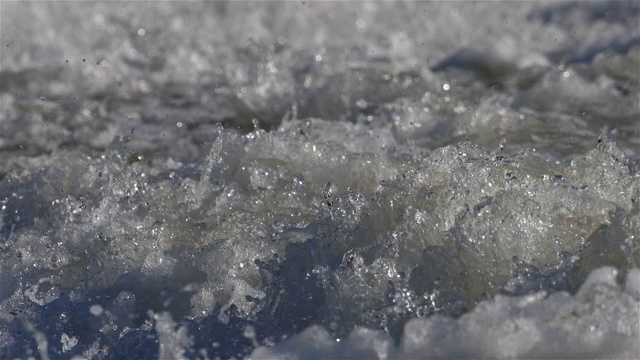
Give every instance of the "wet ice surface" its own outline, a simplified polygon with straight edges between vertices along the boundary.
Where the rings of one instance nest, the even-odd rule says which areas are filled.
[[[247,3],[126,3],[6,2],[0,6],[0,356],[9,357],[70,358],[208,358],[463,357],[638,358],[640,332],[640,180],[639,169],[640,6],[635,2],[450,3],[293,2]]]
[[[584,358],[588,357],[609,358],[634,358],[638,353],[637,334],[638,314],[638,286],[640,282],[638,268],[630,271],[627,280],[626,289],[623,293],[614,280],[618,272],[613,268],[603,267],[593,272],[577,294],[573,297],[565,293],[556,293],[549,295],[545,292],[519,297],[506,297],[501,295],[480,304],[472,311],[455,320],[437,315],[424,319],[412,319],[405,325],[403,337],[396,348],[389,335],[379,330],[373,330],[360,327],[352,331],[347,338],[335,340],[325,329],[314,326],[272,348],[260,347],[250,356],[255,359],[330,358],[528,358]],[[617,318],[614,323],[601,322],[606,318]]]

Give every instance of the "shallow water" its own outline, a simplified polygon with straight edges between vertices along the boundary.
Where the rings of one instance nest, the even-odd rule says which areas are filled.
[[[84,358],[373,357],[639,357],[640,313],[640,104],[640,5],[636,2],[265,2],[55,2],[3,2],[0,6],[0,353],[1,357]]]

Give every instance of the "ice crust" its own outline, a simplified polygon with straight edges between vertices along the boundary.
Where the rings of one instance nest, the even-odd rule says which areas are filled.
[[[640,91],[640,5],[636,2],[407,2],[310,2],[136,2],[130,3],[2,2],[0,15],[0,358],[338,358],[640,358],[640,109],[637,96]]]

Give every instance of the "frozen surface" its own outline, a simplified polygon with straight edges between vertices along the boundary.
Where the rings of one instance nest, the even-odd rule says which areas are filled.
[[[338,2],[36,2],[0,2],[0,358],[208,358],[459,357],[639,358],[640,314],[640,6],[638,2]]]

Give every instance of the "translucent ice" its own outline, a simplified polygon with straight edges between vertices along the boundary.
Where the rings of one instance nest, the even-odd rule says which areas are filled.
[[[563,358],[570,357],[593,358],[635,358],[640,352],[640,345],[637,341],[640,331],[640,303],[635,295],[621,289],[615,282],[616,269],[602,268],[594,271],[575,297],[565,293],[549,294],[542,292],[520,297],[497,296],[493,299],[480,303],[475,309],[457,319],[435,316],[425,319],[413,319],[406,324],[398,347],[391,345],[392,341],[387,334],[361,328],[354,329],[345,339],[334,339],[323,328],[311,327],[299,334],[271,348],[263,347],[256,349],[249,357],[255,359],[345,358],[478,358]],[[636,281],[637,267],[629,272],[627,283]]]
[[[4,2],[0,12],[0,358],[156,358],[327,357],[634,357],[638,332],[640,201],[639,4],[628,1],[584,2],[240,2]]]

